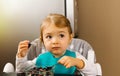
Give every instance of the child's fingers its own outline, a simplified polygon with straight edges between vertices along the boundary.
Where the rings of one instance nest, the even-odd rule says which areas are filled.
[[[65,66],[66,68],[70,68],[69,62],[67,61],[61,60],[57,63],[59,63]]]
[[[57,62],[65,62],[69,57],[68,56],[64,56]]]
[[[21,41],[18,46],[18,50],[21,50],[28,49],[28,45],[29,41],[27,40],[23,41]]]
[[[19,48],[20,49],[24,48],[28,48],[28,45],[20,45]]]
[[[67,63],[66,68],[70,68],[71,66],[72,65],[68,64]]]
[[[68,62],[67,60],[64,64],[64,65],[66,68],[70,68],[69,60]]]
[[[17,56],[22,57],[24,57],[26,54],[28,50],[28,46],[29,42],[28,40],[24,40],[24,41],[19,42],[18,49]]]
[[[72,63],[68,61],[64,61],[66,62],[63,64],[66,68],[70,68],[72,65]]]
[[[64,59],[60,59],[58,62],[58,63],[63,64],[65,63],[65,60]]]
[[[26,40],[19,42],[19,45],[27,44],[31,41],[27,40]]]

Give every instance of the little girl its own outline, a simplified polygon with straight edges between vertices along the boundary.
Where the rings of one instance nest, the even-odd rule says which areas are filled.
[[[92,74],[94,72],[94,68],[92,71],[92,68],[93,64],[89,64],[89,62],[80,54],[79,53],[68,50],[67,49],[67,48],[71,42],[73,35],[70,23],[68,19],[64,16],[59,14],[51,14],[46,17],[46,18],[42,23],[41,27],[40,28],[40,39],[43,43],[45,47],[48,51],[48,52],[41,54],[36,58],[32,61],[27,61],[26,56],[28,51],[22,51],[18,50],[18,52],[16,56],[17,57],[16,64],[16,71],[19,71],[24,72],[26,68],[32,68],[34,66],[39,68],[40,67],[44,68],[49,67],[50,67],[54,66],[53,71],[56,74],[74,74],[76,69],[83,72],[86,75]]]

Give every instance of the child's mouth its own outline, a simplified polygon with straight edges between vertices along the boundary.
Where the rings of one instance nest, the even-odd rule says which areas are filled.
[[[60,47],[54,47],[51,49],[56,50],[60,49]]]

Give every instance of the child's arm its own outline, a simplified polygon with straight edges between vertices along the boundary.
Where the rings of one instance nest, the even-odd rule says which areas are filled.
[[[29,60],[28,62],[27,57],[26,55],[23,59],[23,56],[22,58],[18,58],[16,55],[16,72],[18,73],[22,73],[34,67],[35,67],[36,58],[32,60]]]
[[[28,46],[29,42],[28,40],[23,40],[25,41],[21,41],[18,46],[18,51],[16,55],[16,71],[17,73],[24,72],[27,70],[28,70],[34,67],[35,65],[36,59],[29,61],[27,60],[27,56],[29,45]]]
[[[65,56],[61,58],[58,62],[58,63],[63,64],[66,68],[70,68],[71,66],[75,66],[79,69],[80,69],[84,68],[85,64],[83,60],[79,58],[74,58],[69,56]]]
[[[78,57],[75,58],[67,56],[62,57],[58,62],[61,64],[63,64],[63,65],[67,67],[65,68],[68,68],[72,66],[76,66],[78,70],[84,73],[85,75],[86,76],[91,75],[96,76],[97,74],[97,69],[94,63],[92,64],[87,61],[87,59],[86,59],[80,54],[76,52],[76,56]]]
[[[81,53],[76,52],[76,54],[77,58],[83,60],[84,64],[84,67],[81,69],[77,68],[78,70],[83,72],[85,75],[86,76],[93,75],[91,76],[96,76],[97,74],[97,68],[95,64],[96,63],[92,63],[88,61],[85,57],[80,54]]]

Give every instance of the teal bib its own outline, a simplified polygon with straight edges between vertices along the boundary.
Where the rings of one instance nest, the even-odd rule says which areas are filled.
[[[36,63],[36,67],[40,68],[39,67],[45,68],[48,67],[52,67],[53,65],[53,70],[54,74],[74,74],[74,73],[76,69],[76,68],[77,67],[73,66],[69,68],[67,68],[61,64],[57,63],[60,58],[64,56],[70,56],[75,58],[76,56],[75,52],[74,52],[67,50],[66,50],[65,54],[62,56],[58,58],[56,58],[53,56],[51,52],[47,52],[39,55],[37,58]]]

